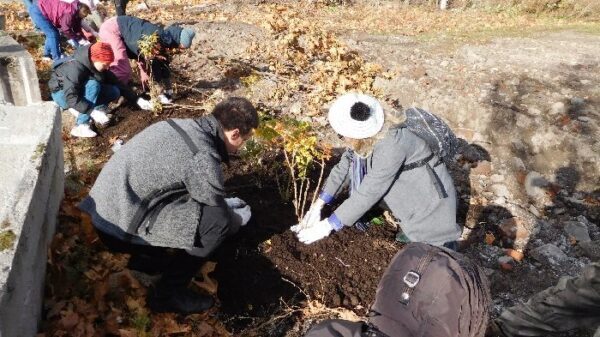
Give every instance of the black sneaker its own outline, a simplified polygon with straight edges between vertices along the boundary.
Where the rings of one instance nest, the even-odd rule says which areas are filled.
[[[214,305],[214,299],[210,296],[200,294],[187,288],[177,288],[166,291],[156,290],[149,290],[147,301],[149,307],[154,313],[171,312],[186,314],[200,313],[209,309]]]
[[[158,257],[148,256],[150,255],[139,254],[141,255],[132,255],[129,260],[127,265],[128,269],[139,271],[150,275],[154,275],[162,273],[168,265],[170,261],[169,259],[165,259]]]

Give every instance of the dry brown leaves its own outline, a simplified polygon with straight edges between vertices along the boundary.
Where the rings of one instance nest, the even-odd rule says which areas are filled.
[[[113,254],[104,250],[103,246],[99,243],[88,216],[80,212],[75,206],[75,198],[67,196],[61,207],[60,215],[61,225],[60,231],[55,237],[49,251],[47,281],[47,289],[45,298],[46,318],[41,336],[79,336],[84,337],[112,335],[125,337],[134,336],[230,336],[225,328],[206,313],[183,317],[173,314],[153,314],[146,307],[145,297],[147,291],[126,267],[128,256],[123,254]],[[215,293],[217,284],[207,276],[215,268],[214,263],[202,269],[206,282]]]
[[[252,46],[247,52],[250,58],[259,59],[269,65],[269,71],[275,74],[279,82],[276,90],[272,91],[271,98],[277,102],[283,102],[294,96],[300,94],[304,96],[303,103],[305,107],[303,114],[311,116],[319,113],[324,105],[330,102],[337,96],[348,91],[358,91],[378,95],[372,88],[373,81],[382,71],[379,65],[366,62],[355,52],[351,50],[336,38],[334,34],[323,29],[312,20],[308,20],[305,14],[299,9],[290,6],[270,5],[262,8],[266,13],[257,23],[271,33],[271,40]]]
[[[4,14],[6,18],[6,30],[9,32],[24,32],[33,30],[33,26],[31,20],[22,14],[27,12],[25,7],[22,2],[11,2],[0,4],[0,13]]]

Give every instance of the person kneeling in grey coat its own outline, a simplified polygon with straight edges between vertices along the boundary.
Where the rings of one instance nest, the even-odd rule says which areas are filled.
[[[251,215],[250,208],[239,198],[226,198],[221,163],[228,163],[228,153],[235,153],[252,134],[259,123],[257,112],[249,100],[234,97],[225,100],[218,104],[210,115],[196,119],[173,119],[156,123],[143,130],[122,147],[104,166],[89,194],[78,207],[90,215],[94,226],[101,240],[110,250],[131,254],[129,268],[149,273],[161,273],[162,277],[153,290],[149,291],[148,300],[149,307],[156,312],[194,313],[209,309],[213,304],[213,298],[190,291],[187,286],[204,261],[226,238],[248,222]]]
[[[409,241],[426,243],[456,249],[456,240],[461,236],[461,229],[456,222],[456,193],[453,181],[444,163],[432,151],[426,142],[408,129],[402,126],[405,117],[384,113],[382,106],[375,98],[361,94],[351,93],[339,97],[331,106],[328,116],[329,122],[334,131],[343,137],[348,145],[339,162],[332,170],[317,201],[312,205],[300,224],[291,227],[301,242],[309,244],[328,236],[332,231],[338,231],[347,226],[355,225],[365,213],[375,205],[381,205],[390,210],[395,218],[400,221],[400,228]],[[321,210],[324,205],[332,202],[347,185],[351,194],[327,219],[321,219]],[[420,165],[416,163],[425,163],[430,165]]]

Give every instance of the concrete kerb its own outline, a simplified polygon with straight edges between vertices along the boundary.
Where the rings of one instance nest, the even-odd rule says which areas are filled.
[[[9,103],[19,106],[41,103],[41,96],[35,64],[30,54],[10,36],[0,34],[0,104]]]
[[[57,216],[64,189],[64,172],[63,147],[61,133],[61,115],[57,106],[51,102],[25,107],[16,107],[8,105],[0,105],[0,183],[0,336],[35,336],[41,315],[48,246],[54,233]]]

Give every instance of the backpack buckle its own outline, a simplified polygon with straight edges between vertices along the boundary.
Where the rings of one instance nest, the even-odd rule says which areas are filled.
[[[413,288],[419,283],[420,279],[420,275],[417,273],[413,271],[409,271],[404,277],[403,279],[404,283],[410,288]]]

